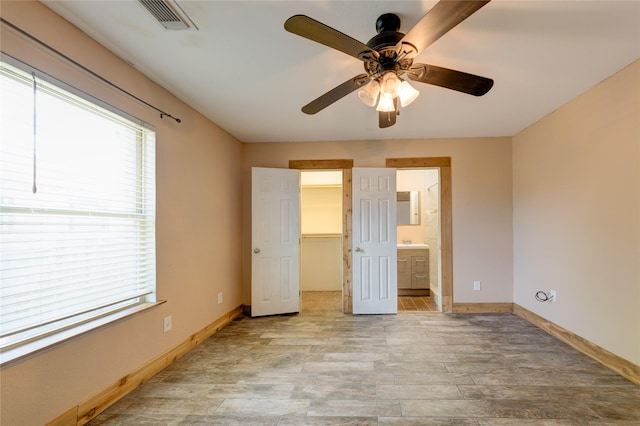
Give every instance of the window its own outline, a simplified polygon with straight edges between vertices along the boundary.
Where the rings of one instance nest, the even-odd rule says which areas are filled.
[[[0,237],[0,349],[3,363],[13,358],[7,354],[14,350],[105,318],[114,314],[155,300],[155,134],[152,130],[112,112],[73,93],[3,61],[0,68]]]

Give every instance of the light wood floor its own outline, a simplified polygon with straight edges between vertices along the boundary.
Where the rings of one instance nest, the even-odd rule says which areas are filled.
[[[346,315],[341,313],[303,310],[300,314],[254,318],[241,316],[95,418],[91,425],[269,425],[274,426],[317,425],[397,426],[401,425],[526,426],[640,425],[640,388],[514,314],[434,314],[426,312],[406,312],[399,315]]]
[[[304,312],[342,312],[342,293],[339,291],[302,291],[302,301],[301,310]],[[421,296],[400,296],[398,299],[398,312],[438,312],[438,307],[431,297]]]

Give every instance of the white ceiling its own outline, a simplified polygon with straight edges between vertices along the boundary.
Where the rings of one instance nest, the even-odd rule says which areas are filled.
[[[361,103],[354,92],[315,115],[305,115],[299,108],[322,94],[363,71],[362,63],[356,59],[285,31],[282,24],[294,14],[305,14],[365,43],[375,34],[375,22],[380,13],[395,12],[402,20],[401,32],[406,32],[434,5],[435,1],[177,1],[198,27],[199,31],[167,31],[135,0],[111,1],[45,0],[45,4],[142,72],[243,142],[271,142],[327,140],[362,140],[461,137],[512,136],[640,57],[640,1],[525,1],[494,0],[419,54],[415,61],[454,69],[492,78],[496,84],[486,96],[476,97],[429,85],[415,83],[421,94],[413,104],[402,110],[394,127],[378,129],[377,111]]]

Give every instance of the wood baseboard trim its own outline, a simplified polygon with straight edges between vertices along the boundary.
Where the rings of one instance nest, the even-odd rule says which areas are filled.
[[[74,424],[84,425],[114,403],[148,380],[160,371],[184,355],[221,329],[235,318],[242,313],[242,305],[225,314],[175,347],[160,355],[143,365],[86,401],[80,404],[54,420],[51,424],[62,425]],[[69,423],[69,417],[75,412],[76,422]]]
[[[513,313],[513,303],[454,303],[452,309],[452,313]]]
[[[513,312],[524,319],[581,352],[597,361],[606,367],[635,383],[640,385],[640,366],[620,357],[605,349],[542,317],[521,306],[514,304]]]

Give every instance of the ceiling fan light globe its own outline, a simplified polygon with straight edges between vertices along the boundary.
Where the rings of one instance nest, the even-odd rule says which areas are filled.
[[[376,110],[380,112],[390,112],[395,111],[395,106],[393,100],[393,98],[388,96],[380,96],[380,99],[377,107]]]
[[[406,81],[402,81],[400,85],[400,91],[399,95],[401,106],[405,107],[412,103],[418,96],[420,92],[414,88]]]
[[[358,92],[358,96],[361,101],[366,105],[372,107],[376,105],[376,103],[380,89],[380,85],[375,79],[365,87]]]
[[[393,98],[398,96],[400,90],[401,82],[395,72],[386,72],[382,77],[381,89],[381,93],[388,95]]]

